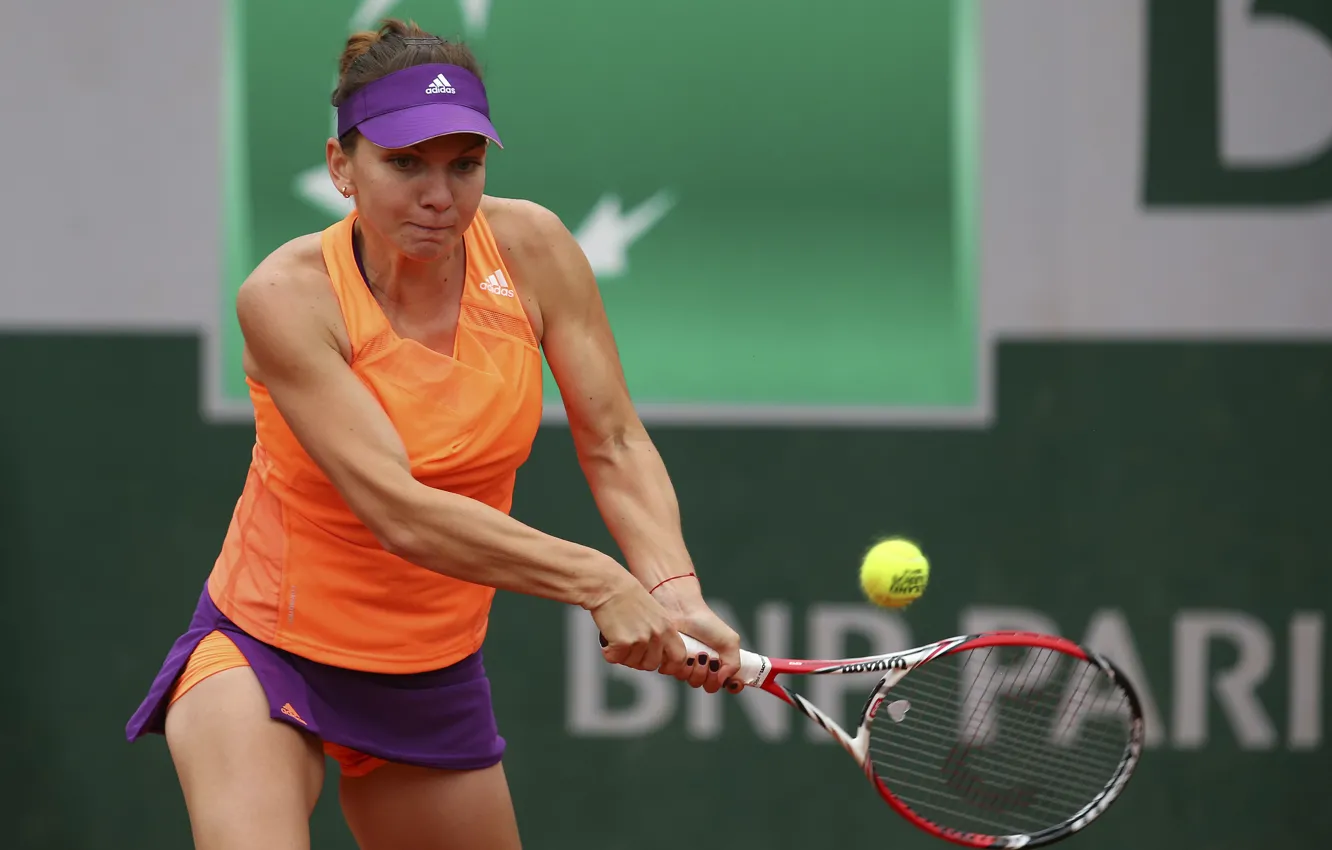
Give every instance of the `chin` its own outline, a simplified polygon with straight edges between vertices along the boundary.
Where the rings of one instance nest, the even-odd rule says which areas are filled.
[[[434,260],[446,255],[453,249],[457,240],[448,234],[441,234],[435,238],[423,238],[419,237],[399,240],[398,248],[404,255],[413,260],[423,262]]]

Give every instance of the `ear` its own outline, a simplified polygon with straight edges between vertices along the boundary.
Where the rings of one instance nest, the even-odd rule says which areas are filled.
[[[346,152],[336,138],[330,138],[326,145],[326,156],[330,177],[339,193],[346,197],[350,197],[356,193],[352,156]]]

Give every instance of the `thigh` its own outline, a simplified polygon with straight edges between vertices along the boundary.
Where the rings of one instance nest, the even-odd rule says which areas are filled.
[[[340,784],[341,805],[348,824],[362,850],[520,850],[521,845],[507,781],[501,763],[481,770],[446,771],[389,763],[361,777],[342,777]]]
[[[166,740],[186,799],[196,850],[247,850],[258,846],[278,850],[309,850],[309,818],[322,787],[325,762],[320,744],[313,736],[270,717],[267,699],[252,669],[243,666],[212,675],[192,687],[170,708],[165,725]]]

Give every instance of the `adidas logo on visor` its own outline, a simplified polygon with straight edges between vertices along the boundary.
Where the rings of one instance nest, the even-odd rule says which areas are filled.
[[[426,94],[455,94],[456,90],[442,74],[439,74],[426,89]]]

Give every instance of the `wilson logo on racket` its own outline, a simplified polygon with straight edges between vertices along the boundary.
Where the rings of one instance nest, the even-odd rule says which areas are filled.
[[[848,674],[871,672],[878,672],[891,669],[896,670],[907,669],[909,662],[906,658],[890,657],[860,662],[856,662],[840,665],[836,672]]]

